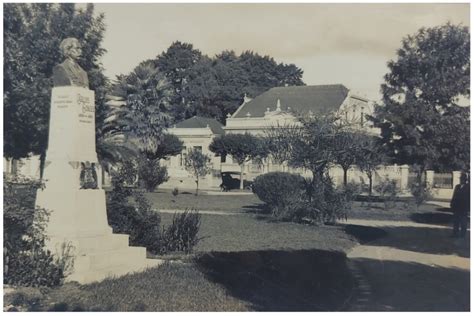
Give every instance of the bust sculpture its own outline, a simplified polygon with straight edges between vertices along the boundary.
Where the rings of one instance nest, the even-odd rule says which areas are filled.
[[[53,68],[53,81],[54,87],[69,86],[76,86],[80,87],[89,88],[88,77],[87,73],[85,72],[77,62],[77,59],[81,56],[82,52],[81,46],[79,42],[76,38],[67,38],[62,41],[60,45],[60,49],[65,59],[61,64],[57,65]]]

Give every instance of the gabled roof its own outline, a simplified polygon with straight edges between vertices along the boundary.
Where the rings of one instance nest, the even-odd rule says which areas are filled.
[[[272,88],[243,105],[233,116],[234,118],[257,117],[263,117],[268,107],[272,112],[276,109],[278,98],[280,101],[282,111],[288,111],[289,106],[293,112],[306,113],[310,111],[315,114],[320,113],[328,113],[332,111],[337,111],[347,96],[349,91],[343,84],[335,84],[333,85],[294,86],[284,87],[278,87]]]
[[[223,124],[212,118],[209,118],[196,116],[193,117],[188,119],[180,122],[175,125],[176,128],[205,128],[208,126],[214,134],[224,134]]]

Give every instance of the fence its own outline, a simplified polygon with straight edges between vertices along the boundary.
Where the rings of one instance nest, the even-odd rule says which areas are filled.
[[[453,174],[451,173],[435,173],[433,177],[433,188],[450,189],[454,188],[453,187]]]

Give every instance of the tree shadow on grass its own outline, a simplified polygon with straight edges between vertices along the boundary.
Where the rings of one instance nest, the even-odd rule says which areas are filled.
[[[469,232],[466,239],[460,239],[450,238],[450,230],[443,227],[438,228],[422,227],[408,227],[384,226],[383,229],[373,227],[354,225],[346,225],[345,231],[356,238],[360,243],[364,244],[369,243],[373,246],[380,246],[391,247],[403,250],[426,253],[448,255],[452,254],[467,258],[470,257]]]
[[[453,215],[443,212],[444,213],[438,212],[427,212],[425,213],[415,213],[410,215],[410,219],[415,222],[419,223],[434,224],[442,224],[447,225],[451,224],[453,219]]]
[[[259,311],[327,311],[341,310],[352,294],[353,284],[352,276],[346,265],[347,259],[344,253],[319,250],[303,250],[291,251],[269,250],[267,251],[215,252],[204,254],[196,259],[196,263],[211,281],[221,284],[227,289],[230,295],[249,302],[252,309]]]
[[[470,272],[466,270],[437,267],[411,262],[407,262],[366,259],[353,259],[365,276],[371,287],[371,295],[365,310],[376,311],[470,311]]]

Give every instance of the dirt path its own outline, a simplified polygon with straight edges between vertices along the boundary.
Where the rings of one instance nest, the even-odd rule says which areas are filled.
[[[382,230],[386,232],[386,236],[368,243],[357,246],[348,253],[348,257],[357,272],[357,278],[362,287],[352,306],[351,310],[380,311],[469,311],[470,290],[469,279],[470,270],[469,247],[469,238],[463,239],[448,238],[451,231],[449,226],[416,223],[407,221],[350,220],[347,225],[355,225],[363,230]]]

